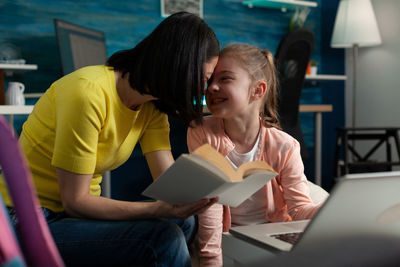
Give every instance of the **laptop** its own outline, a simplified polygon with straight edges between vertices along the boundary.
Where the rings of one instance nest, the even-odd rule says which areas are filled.
[[[354,235],[365,235],[380,234],[400,237],[400,171],[354,174],[346,175],[339,179],[325,203],[311,220],[243,226],[232,227],[229,232],[235,237],[239,238],[275,253],[290,251],[296,248],[313,244],[334,238],[348,237]],[[296,242],[291,242],[291,236],[299,236]]]

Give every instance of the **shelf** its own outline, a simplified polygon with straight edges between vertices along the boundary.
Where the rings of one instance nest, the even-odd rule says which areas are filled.
[[[282,9],[280,10],[285,11],[288,9],[293,9],[297,7],[317,7],[317,2],[308,1],[292,0],[253,0],[251,1],[243,1],[242,3],[250,8],[255,7],[273,8],[278,9]]]
[[[7,70],[13,70],[11,71],[18,70],[37,70],[37,68],[38,68],[36,64],[0,64],[0,69]]]
[[[320,74],[322,75],[306,75],[306,80],[343,80],[343,81],[347,79],[348,78],[344,75],[325,75]]]
[[[4,104],[5,102],[5,86],[4,84],[5,80],[5,76],[12,76],[13,72],[17,72],[33,70],[37,70],[38,66],[35,64],[10,64],[0,63],[0,105]]]
[[[39,98],[44,94],[42,93],[27,93],[25,94],[24,95],[25,99],[38,98]]]

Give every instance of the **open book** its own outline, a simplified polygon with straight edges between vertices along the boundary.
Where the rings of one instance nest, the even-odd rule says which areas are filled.
[[[233,207],[238,206],[278,174],[266,162],[260,161],[256,161],[244,163],[236,170],[231,166],[227,159],[210,145],[206,144],[196,149],[192,154],[183,154],[176,160],[174,164],[161,175],[148,187],[143,191],[143,195],[154,199],[161,200],[174,204],[183,204],[196,201],[205,198],[219,197],[219,203]]]

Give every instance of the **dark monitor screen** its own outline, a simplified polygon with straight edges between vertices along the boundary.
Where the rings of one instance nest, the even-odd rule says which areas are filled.
[[[107,61],[107,56],[104,33],[100,31],[95,30],[80,26],[67,22],[56,19],[54,20],[57,42],[61,61],[62,73],[64,75],[68,74],[79,68],[90,65],[98,65],[103,64]]]

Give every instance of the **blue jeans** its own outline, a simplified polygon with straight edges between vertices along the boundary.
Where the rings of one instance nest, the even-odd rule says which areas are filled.
[[[194,234],[195,226],[195,221],[193,216],[186,220],[172,219],[157,219],[125,221],[108,221],[81,219],[68,217],[65,213],[55,213],[45,208],[42,208],[51,232],[63,259],[67,266],[191,266],[190,257],[187,244]],[[9,207],[11,220],[16,224],[15,210]]]

